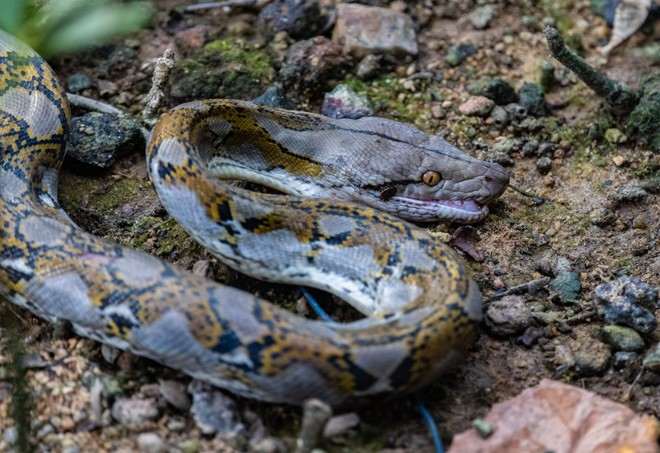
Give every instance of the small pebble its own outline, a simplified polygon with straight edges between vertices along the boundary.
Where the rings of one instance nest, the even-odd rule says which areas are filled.
[[[657,343],[653,349],[644,359],[642,363],[643,368],[656,372],[660,372],[660,343]]]
[[[481,438],[485,439],[489,437],[493,434],[494,430],[493,426],[487,421],[483,419],[479,418],[478,419],[474,419],[471,423],[473,427],[477,432]]]
[[[604,227],[612,224],[615,218],[614,212],[610,209],[605,207],[600,207],[602,208],[597,208],[591,211],[589,215],[589,220],[592,224],[600,227]]]
[[[126,427],[133,429],[138,429],[144,426],[149,422],[156,420],[160,415],[160,409],[155,399],[149,398],[143,399],[135,396],[130,398],[117,398],[112,407],[112,417]]]
[[[505,127],[509,122],[509,115],[507,111],[502,106],[496,105],[491,112],[491,118],[493,119],[493,123],[496,127],[501,128]]]
[[[633,352],[623,351],[619,351],[614,354],[613,361],[613,367],[618,370],[629,368],[636,362],[639,357],[637,353]]]
[[[192,403],[186,389],[186,385],[180,381],[170,380],[159,380],[159,389],[160,393],[166,401],[179,410],[183,412],[187,411],[190,407]]]
[[[164,452],[168,449],[163,439],[159,435],[155,433],[146,432],[138,434],[137,441],[139,451],[149,453],[159,453]]]
[[[476,47],[471,44],[462,44],[450,48],[448,52],[445,57],[445,62],[451,67],[455,67],[462,63],[466,58],[475,54],[476,52]]]
[[[483,96],[473,96],[464,103],[458,107],[459,112],[466,116],[475,116],[484,117],[488,115],[491,111],[495,105],[495,102]]]
[[[16,427],[15,426],[11,426],[6,428],[3,432],[3,440],[9,444],[9,445],[13,445],[17,442],[18,438],[18,432]]]
[[[88,75],[80,73],[74,73],[67,77],[67,89],[69,92],[76,93],[92,87],[93,83],[91,79]]]
[[[373,77],[377,76],[380,69],[381,62],[383,58],[382,55],[369,54],[362,59],[359,63],[356,70],[356,76],[362,80],[367,80]]]
[[[537,160],[536,165],[537,168],[539,172],[543,175],[545,175],[549,173],[552,168],[552,159],[546,156],[544,156]]]
[[[347,413],[332,417],[328,421],[323,432],[323,436],[327,438],[332,437],[339,436],[343,434],[347,431],[358,426],[360,423],[360,417],[354,412]]]
[[[568,271],[560,271],[557,275],[549,284],[549,288],[557,294],[561,303],[571,303],[576,300],[581,291],[580,273]]]
[[[535,116],[541,116],[545,115],[545,102],[542,87],[536,84],[529,83],[525,83],[518,92],[519,99],[518,103],[524,107],[525,107],[528,113]]]
[[[625,142],[629,139],[626,135],[619,130],[615,128],[611,128],[606,130],[604,136],[607,141],[612,144],[620,144]]]
[[[641,333],[649,333],[655,329],[657,321],[654,315],[649,309],[654,310],[657,306],[658,290],[643,282],[637,277],[623,276],[613,281],[604,283],[596,287],[594,291],[594,297],[599,306],[599,311],[608,323],[625,325]]]
[[[648,194],[640,185],[632,183],[620,186],[615,191],[612,196],[613,200],[620,202],[637,201],[645,198]]]
[[[612,355],[611,350],[609,346],[599,341],[591,339],[584,339],[580,348],[575,354],[575,369],[577,374],[581,376],[589,376],[598,375],[605,371]]]
[[[638,352],[644,349],[645,344],[641,336],[634,330],[628,327],[613,325],[607,325],[602,328],[601,331],[604,340],[613,347],[615,351]]]
[[[192,404],[190,409],[190,413],[201,432],[206,435],[219,434],[225,439],[233,439],[245,432],[245,427],[241,420],[240,414],[235,401],[231,398],[216,388],[210,385],[194,379],[189,386],[189,391],[192,396]]]
[[[523,106],[517,103],[512,103],[505,105],[505,109],[509,114],[511,118],[515,121],[520,121],[526,118],[528,114],[527,109]]]
[[[516,334],[525,330],[532,322],[532,316],[530,310],[522,296],[510,295],[489,304],[486,313],[485,322],[492,333],[496,335],[507,336]]]
[[[353,89],[348,86],[343,84],[339,84],[329,93],[325,94],[322,106],[322,114],[328,117],[338,119],[344,118],[357,119],[366,116],[373,116],[373,111],[368,100],[365,96],[356,93]]]
[[[626,158],[620,155],[617,155],[612,158],[613,163],[618,167],[619,167],[623,166],[626,162]]]
[[[469,19],[473,25],[477,30],[482,30],[488,27],[488,26],[494,17],[494,8],[490,5],[486,5],[477,8],[469,14]]]

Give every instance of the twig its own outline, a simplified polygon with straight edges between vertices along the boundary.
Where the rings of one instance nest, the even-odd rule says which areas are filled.
[[[512,287],[505,291],[501,293],[495,295],[486,300],[487,303],[497,300],[509,295],[516,294],[521,294],[535,291],[537,289],[548,284],[552,280],[548,277],[542,277],[542,278],[534,280]]]
[[[539,203],[549,202],[550,200],[541,197],[523,189],[512,184],[509,184],[508,187],[522,195],[526,197],[531,198],[534,202],[538,204]]]
[[[146,104],[142,114],[144,121],[148,123],[155,122],[153,116],[156,110],[160,107],[165,96],[164,92],[164,88],[169,78],[171,71],[175,67],[174,55],[174,51],[168,47],[165,51],[162,57],[158,58],[155,65],[152,78],[152,85],[144,100]]]
[[[550,50],[554,58],[571,70],[588,86],[597,94],[602,97],[620,114],[626,114],[633,110],[639,100],[638,95],[628,86],[617,81],[609,78],[602,73],[591,66],[583,59],[565,47],[563,39],[558,30],[552,27],[546,27],[544,31],[548,44]]]
[[[127,114],[119,109],[109,104],[97,100],[67,92],[67,98],[71,104],[85,109],[90,110],[121,116],[125,116]]]
[[[217,8],[228,8],[244,6],[251,6],[255,4],[257,0],[235,0],[231,1],[211,2],[189,5],[183,10],[186,12],[197,11],[197,10]]]

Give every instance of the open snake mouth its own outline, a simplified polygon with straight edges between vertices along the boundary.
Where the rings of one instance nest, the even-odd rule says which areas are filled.
[[[426,207],[431,209],[441,207],[443,207],[459,211],[472,215],[481,213],[486,208],[473,200],[454,200],[432,199],[423,199],[400,196],[395,196],[390,200],[400,203],[420,207]]]

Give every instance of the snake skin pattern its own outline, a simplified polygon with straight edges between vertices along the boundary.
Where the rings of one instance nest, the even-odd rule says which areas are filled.
[[[186,104],[165,115],[155,127],[147,152],[152,180],[166,208],[193,236],[208,246],[228,265],[259,278],[320,287],[341,296],[367,316],[363,320],[342,324],[304,319],[245,292],[198,277],[147,254],[106,241],[80,230],[57,203],[57,175],[64,155],[70,116],[65,93],[49,66],[28,47],[0,30],[0,293],[46,320],[68,320],[79,334],[149,358],[246,397],[281,403],[299,404],[313,396],[336,406],[358,403],[380,395],[409,392],[431,382],[469,347],[481,316],[480,294],[466,267],[451,248],[435,240],[429,233],[382,211],[335,199],[357,200],[414,219],[438,219],[428,212],[449,208],[450,217],[471,221],[485,216],[482,204],[500,195],[509,179],[499,166],[474,160],[439,139],[426,136],[413,128],[386,120],[332,121],[307,113],[287,112],[236,101],[208,101]],[[216,176],[249,179],[297,195],[257,194],[222,183]]]

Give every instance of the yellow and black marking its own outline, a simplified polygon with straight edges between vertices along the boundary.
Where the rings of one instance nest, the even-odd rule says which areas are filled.
[[[62,161],[69,123],[69,112],[65,94],[49,66],[28,48],[0,30],[0,290],[14,302],[47,319],[68,319],[79,333],[140,354],[247,397],[298,405],[313,395],[335,405],[353,404],[383,394],[401,394],[428,383],[471,343],[478,320],[478,294],[467,271],[454,252],[422,230],[382,212],[342,201],[258,194],[232,187],[211,177],[204,165],[217,146],[245,146],[258,150],[269,169],[319,178],[326,170],[322,162],[289,149],[263,127],[264,117],[287,134],[333,130],[333,124],[315,115],[277,110],[236,101],[217,100],[193,103],[168,112],[155,127],[146,157],[155,187],[171,200],[186,200],[187,205],[173,209],[182,214],[184,227],[193,222],[207,229],[190,233],[221,248],[216,253],[238,268],[282,269],[302,279],[312,275],[368,307],[393,306],[356,326],[330,325],[304,319],[246,293],[194,276],[163,261],[97,238],[78,229],[58,207],[51,184]],[[265,240],[274,237],[287,237],[286,250],[300,250],[304,259],[287,270],[280,255]],[[373,132],[385,141],[396,139]],[[264,278],[276,280],[278,275],[266,274]],[[215,124],[216,132],[206,130]]]

